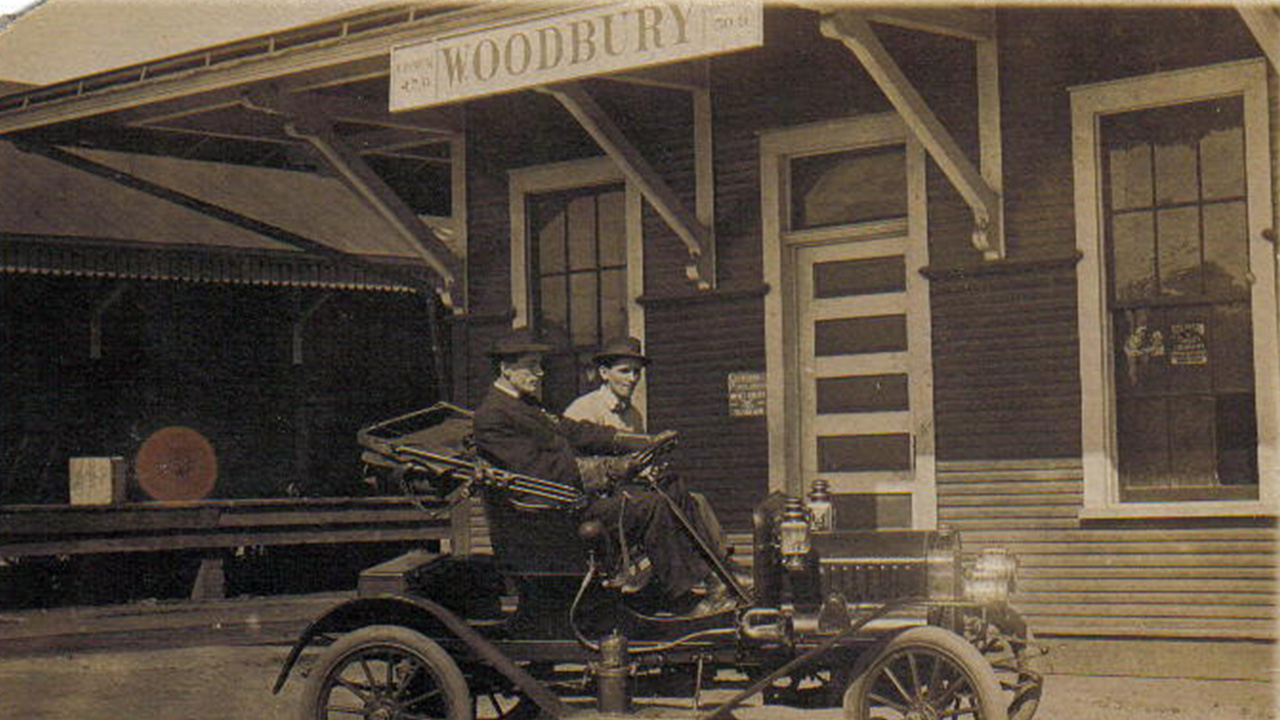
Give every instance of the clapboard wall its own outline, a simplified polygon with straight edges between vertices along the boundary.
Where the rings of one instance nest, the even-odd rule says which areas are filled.
[[[1270,521],[1249,519],[1131,520],[1083,525],[1075,518],[1082,501],[1082,469],[1075,459],[1048,458],[1019,460],[942,462],[938,464],[939,523],[959,529],[966,550],[995,546],[1007,548],[1019,557],[1018,588],[1013,601],[1038,634],[1053,634],[1274,639],[1275,601],[1275,531]]]

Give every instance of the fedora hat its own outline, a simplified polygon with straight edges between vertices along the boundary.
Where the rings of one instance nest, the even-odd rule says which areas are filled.
[[[496,359],[513,357],[529,353],[548,353],[554,350],[552,346],[542,341],[535,332],[528,328],[522,328],[513,331],[493,342],[489,351],[489,356]]]
[[[649,359],[643,354],[641,343],[638,339],[631,337],[620,337],[609,340],[605,343],[600,351],[593,356],[594,362],[599,365],[610,364],[614,361],[621,358],[632,358],[640,360],[645,366],[650,363]]]

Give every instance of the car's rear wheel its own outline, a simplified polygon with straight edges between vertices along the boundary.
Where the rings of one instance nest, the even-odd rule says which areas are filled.
[[[344,636],[326,650],[305,684],[301,720],[471,720],[472,702],[464,676],[452,658],[436,643],[418,632],[399,626],[370,626]]]
[[[844,717],[848,720],[940,720],[944,718],[963,720],[1007,720],[999,683],[990,666],[978,650],[957,635],[941,628],[925,626],[905,630],[869,649],[854,669],[852,681],[845,692],[843,700]]]

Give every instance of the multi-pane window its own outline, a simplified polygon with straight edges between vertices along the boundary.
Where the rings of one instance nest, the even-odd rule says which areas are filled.
[[[620,185],[607,185],[531,196],[527,202],[530,221],[534,321],[541,331],[570,353],[549,358],[545,400],[554,407],[562,407],[589,387],[590,357],[607,339],[627,334],[627,310],[625,192]]]
[[[1257,437],[1243,97],[1236,96],[1106,115],[1099,119],[1103,211],[1107,273],[1107,309],[1111,317],[1119,497],[1120,501],[1258,499]]]

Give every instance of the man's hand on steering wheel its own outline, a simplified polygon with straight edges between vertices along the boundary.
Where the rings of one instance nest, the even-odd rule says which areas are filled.
[[[674,447],[678,438],[678,432],[671,429],[655,435],[648,435],[636,433],[617,433],[617,442],[622,447],[632,451],[618,458],[611,468],[609,474],[612,479],[618,482],[624,482],[638,476],[654,465],[656,459]]]
[[[668,430],[650,437],[647,446],[629,455],[630,476],[634,477],[646,474],[650,476],[649,480],[656,480],[665,473],[654,473],[658,468],[657,460],[675,447],[679,434],[673,430]]]

